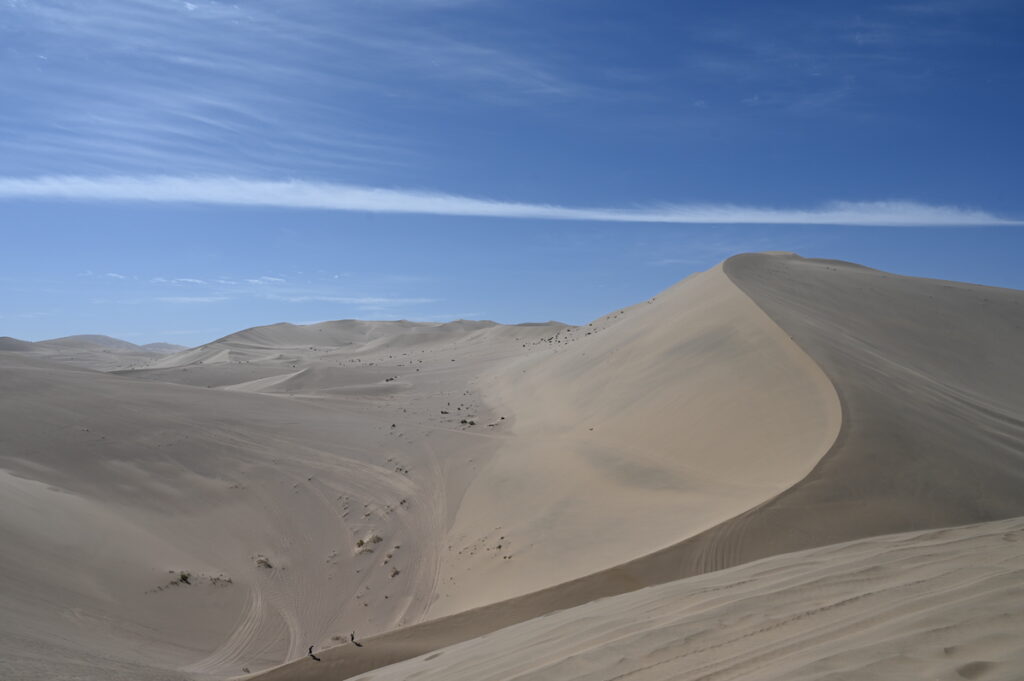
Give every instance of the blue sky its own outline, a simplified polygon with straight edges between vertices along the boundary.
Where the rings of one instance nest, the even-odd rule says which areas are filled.
[[[223,2],[160,0],[0,0],[0,334],[33,340],[75,333],[106,333],[138,342],[165,340],[193,345],[253,324],[345,318],[490,318],[506,322],[553,319],[578,323],[652,295],[690,273],[743,250],[795,250],[806,255],[846,259],[897,272],[1024,288],[1024,192],[1021,187],[1024,140],[1024,8],[1015,0],[806,2],[539,0],[318,0]]]

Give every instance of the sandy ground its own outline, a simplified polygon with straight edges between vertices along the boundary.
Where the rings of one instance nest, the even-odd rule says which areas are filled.
[[[1018,596],[999,573],[976,574],[993,591],[963,591],[956,610],[936,600],[967,544],[1001,566],[1021,528],[1013,523],[955,530],[964,542],[911,535],[833,546],[851,539],[1024,516],[1024,293],[901,277],[841,263],[762,254],[738,256],[651,299],[583,326],[345,321],[255,328],[124,371],[91,348],[65,342],[58,357],[4,338],[0,357],[0,678],[135,679],[221,678],[273,668],[263,679],[337,679],[405,660],[380,679],[448,673],[447,678],[778,678],[787,668],[811,679],[870,673],[893,679],[916,668],[940,678],[1005,678],[1015,659],[999,637],[1016,626],[995,605]],[[911,553],[933,568],[915,592],[969,642],[976,619],[979,656],[954,641],[945,657],[891,651],[877,670],[849,656],[893,641],[884,596],[897,588]],[[727,592],[714,608],[692,605],[709,578]],[[774,655],[779,633],[805,643],[815,653]],[[310,644],[323,651],[321,664],[303,657]],[[340,644],[355,629],[365,648]],[[912,628],[908,651],[929,637]],[[828,600],[866,606],[815,609]],[[835,626],[836,636],[815,638],[815,628]],[[520,652],[550,643],[541,656]],[[657,603],[659,624],[645,623]]]

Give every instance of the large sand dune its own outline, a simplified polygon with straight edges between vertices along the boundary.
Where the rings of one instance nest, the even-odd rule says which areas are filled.
[[[843,426],[837,443],[807,479],[728,527],[714,539],[736,548],[720,559],[728,565],[776,553],[868,535],[961,524],[1024,515],[1024,294],[1019,291],[899,276],[845,263],[753,254],[731,258],[725,265],[726,273],[822,367],[838,390],[843,406]]]
[[[875,597],[903,579],[896,574],[903,550],[927,555],[935,571],[957,571],[964,545],[1010,561],[994,538],[1020,534],[1013,523],[963,530],[966,543],[935,543],[927,535],[863,542],[701,577],[695,575],[781,554],[891,533],[1024,516],[1024,349],[1024,293],[901,277],[841,263],[776,254],[739,256],[641,303],[583,326],[346,321],[257,327],[169,356],[152,358],[144,369],[103,373],[61,364],[12,342],[0,345],[0,536],[1,674],[16,678],[221,678],[297,660],[267,673],[266,679],[337,679],[425,654],[386,672],[399,679],[417,673],[448,678],[650,678],[740,674],[764,679],[790,668],[771,654],[758,677],[756,651],[781,645],[775,633],[810,642],[817,626],[844,632],[841,645],[814,638],[815,657],[788,656],[806,679],[853,667],[806,665],[882,644],[891,634]],[[1020,597],[993,571],[994,590],[963,591],[960,601],[975,615],[993,661],[948,655],[934,669],[1003,675],[1009,667],[994,599]],[[335,646],[354,628],[367,644],[325,650],[321,664],[303,657],[307,646]],[[929,572],[915,593],[932,605],[945,582]],[[848,598],[866,606],[817,610],[816,602]],[[709,579],[726,591],[712,608],[702,595]],[[772,606],[794,626],[773,627]],[[659,654],[678,661],[644,669]],[[524,645],[541,646],[536,656],[513,652]],[[891,677],[905,662],[878,669]]]
[[[841,414],[834,388],[819,368],[717,268],[694,276],[654,298],[579,328],[565,330],[549,339],[547,352],[527,355],[485,376],[483,393],[514,418],[513,435],[474,479],[459,509],[441,571],[441,596],[429,613],[448,614],[558,584],[677,543],[769,499],[804,477],[836,440]]]

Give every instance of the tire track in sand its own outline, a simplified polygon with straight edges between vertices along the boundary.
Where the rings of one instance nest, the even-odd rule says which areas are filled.
[[[250,587],[248,593],[247,606],[237,625],[225,642],[206,657],[182,669],[184,671],[192,673],[209,674],[219,672],[228,667],[237,668],[245,652],[252,646],[265,620],[266,608],[260,589]]]

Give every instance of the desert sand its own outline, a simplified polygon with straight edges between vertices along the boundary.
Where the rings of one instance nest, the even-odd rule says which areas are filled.
[[[147,348],[84,336],[33,343],[0,338],[0,677],[16,679],[351,678],[539,679],[686,678],[1020,678],[1020,540],[1024,530],[1024,292],[898,276],[845,263],[775,253],[743,255],[587,325],[341,321],[251,328],[193,349]],[[365,646],[346,643],[353,630]],[[305,657],[312,644],[322,662]]]

